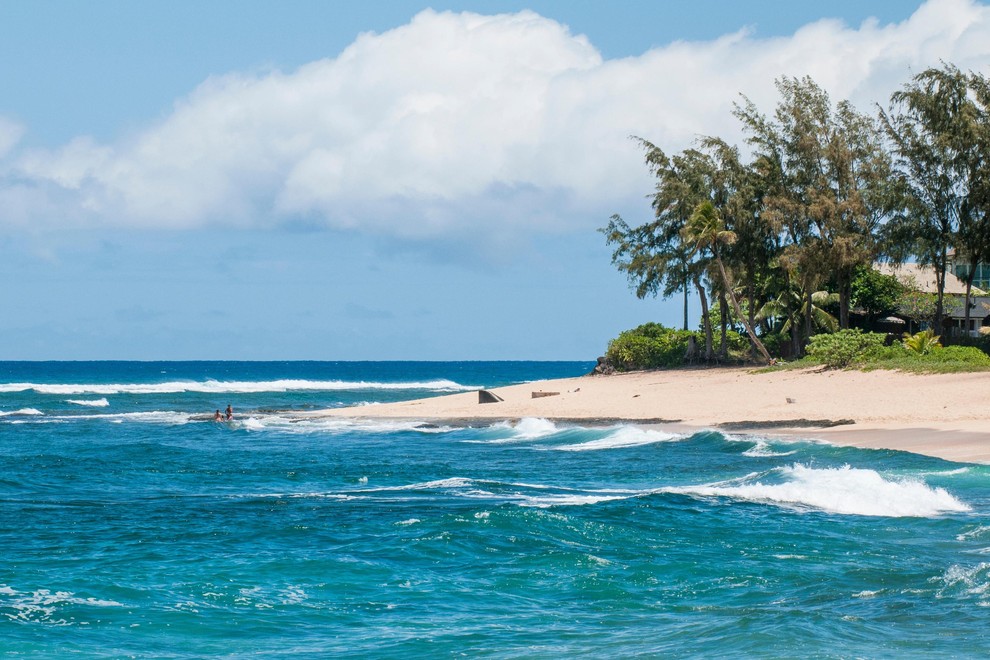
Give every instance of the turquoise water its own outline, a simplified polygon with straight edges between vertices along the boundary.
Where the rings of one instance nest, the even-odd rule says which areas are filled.
[[[588,372],[591,363],[167,363],[0,363],[0,653],[30,657],[73,653],[90,656],[476,657],[901,657],[922,656],[985,657],[990,651],[990,468],[906,454],[707,432],[691,435],[619,425],[594,429],[539,420],[465,428],[297,419],[282,411],[390,401]],[[228,403],[236,410],[232,424],[200,420]]]

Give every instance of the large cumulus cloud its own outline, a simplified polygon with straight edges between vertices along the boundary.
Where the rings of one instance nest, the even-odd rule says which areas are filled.
[[[883,99],[913,73],[942,60],[986,72],[990,63],[990,9],[972,0],[931,0],[901,24],[848,26],[832,20],[816,21],[788,37],[760,38],[744,30],[709,42],[677,42],[630,58],[606,61],[586,38],[532,12],[493,16],[424,11],[406,25],[382,34],[362,34],[338,56],[308,64],[293,72],[237,73],[205,80],[159,122],[107,144],[82,136],[55,150],[27,150],[17,146],[23,127],[0,117],[0,224],[7,227],[53,228],[66,225],[186,228],[214,225],[260,227],[303,224],[415,239],[458,236],[488,241],[519,232],[588,228],[602,223],[602,214],[650,191],[639,152],[626,136],[639,134],[673,150],[687,146],[699,133],[741,139],[730,109],[741,91],[769,111],[775,100],[773,80],[782,75],[811,75],[837,98],[851,98],[862,110]]]

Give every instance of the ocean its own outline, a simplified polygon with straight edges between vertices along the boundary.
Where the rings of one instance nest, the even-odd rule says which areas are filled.
[[[587,373],[591,362],[0,362],[0,655],[108,657],[570,658],[697,657],[987,657],[990,648],[990,468],[909,454],[706,430],[691,434],[623,424],[595,427],[533,419],[468,427],[293,417],[290,412],[400,400]],[[235,410],[231,423],[212,422],[212,413],[229,405]]]

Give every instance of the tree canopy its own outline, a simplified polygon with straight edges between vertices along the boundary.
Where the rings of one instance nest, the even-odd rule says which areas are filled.
[[[835,103],[811,77],[777,79],[778,103],[769,114],[743,95],[733,111],[745,134],[748,158],[741,157],[739,148],[715,136],[701,136],[693,147],[671,156],[649,140],[634,136],[657,183],[652,198],[653,219],[633,226],[617,215],[601,230],[614,249],[611,261],[626,274],[639,297],[684,294],[684,329],[688,327],[689,291],[698,292],[708,360],[714,358],[713,326],[719,322],[723,339],[729,326],[743,326],[752,340],[753,355],[771,359],[760,338],[784,334],[786,354],[799,355],[812,335],[832,327],[849,328],[855,305],[871,316],[896,310],[901,293],[897,283],[872,274],[872,264],[881,259],[897,262],[916,260],[935,269],[937,285],[935,325],[941,322],[946,271],[952,249],[964,263],[975,264],[990,257],[990,84],[983,76],[947,64],[920,72],[893,94],[886,109],[877,106],[875,116],[859,112],[845,99]],[[969,285],[976,269],[969,268]]]

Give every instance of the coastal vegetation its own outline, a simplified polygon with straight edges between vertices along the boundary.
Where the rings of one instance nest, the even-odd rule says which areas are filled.
[[[676,360],[715,363],[744,359],[768,363],[805,357],[833,366],[848,366],[907,349],[890,335],[854,331],[854,327],[869,330],[889,314],[899,314],[914,328],[941,327],[946,313],[945,282],[952,249],[975,264],[990,257],[990,80],[945,63],[917,74],[871,115],[858,111],[846,100],[834,104],[825,90],[809,77],[777,79],[779,101],[769,115],[743,95],[732,111],[746,137],[745,151],[716,136],[700,137],[694,146],[672,155],[641,136],[633,138],[644,151],[646,167],[656,179],[651,220],[634,226],[615,214],[601,231],[612,248],[612,263],[626,275],[637,297],[683,295],[684,323],[675,342],[673,330],[641,327],[624,333],[610,344],[608,356],[619,369],[671,366]],[[927,294],[873,269],[881,261],[897,264],[916,262],[936,273],[935,293]],[[700,328],[689,342],[688,303],[695,295],[701,307]],[[936,355],[962,359],[976,353],[942,348],[908,360]],[[728,339],[734,332],[746,337],[746,355],[733,354]],[[974,268],[969,269],[964,307],[969,314]]]

